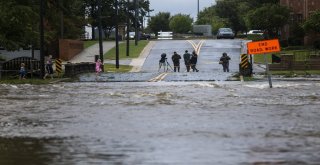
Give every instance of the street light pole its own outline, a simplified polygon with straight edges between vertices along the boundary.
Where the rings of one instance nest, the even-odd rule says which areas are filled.
[[[119,37],[118,30],[119,32],[118,21],[118,0],[115,0],[115,8],[116,12],[115,21],[115,31],[116,47],[116,68],[119,69]]]
[[[40,0],[40,14],[39,12],[40,16],[40,64],[41,76],[42,78],[45,74],[44,56],[44,11],[45,13],[44,4],[44,0]]]
[[[198,0],[197,9],[197,20],[199,16],[199,11],[200,5],[199,4],[199,0]]]

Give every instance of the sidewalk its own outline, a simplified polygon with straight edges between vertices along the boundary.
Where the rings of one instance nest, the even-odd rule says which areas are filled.
[[[99,55],[99,43],[96,44],[85,49],[80,53],[70,60],[68,61],[66,61],[66,63],[68,62],[73,63],[90,62],[95,62],[95,55]],[[103,42],[103,53],[105,53],[111,49],[115,46],[115,42],[109,41],[105,41],[107,42]]]
[[[152,47],[154,46],[155,42],[156,41],[150,41],[146,47],[143,50],[138,58],[132,59],[125,59],[119,60],[120,65],[129,65],[133,66],[132,70],[129,72],[139,72],[141,69],[146,59],[149,54]],[[70,60],[69,61],[65,61],[65,63],[72,63],[91,62],[95,62],[95,55],[99,55],[99,43],[96,44],[86,49],[85,49],[80,53]],[[103,53],[105,53],[114,47],[115,47],[115,42],[111,41],[106,41],[108,42],[103,42]],[[104,63],[107,64],[115,64],[115,60],[106,60],[105,58]]]
[[[150,51],[153,47],[155,45],[155,41],[150,41],[143,50],[138,58],[132,59],[131,63],[129,65],[133,66],[133,67],[130,72],[140,72],[143,65],[146,59],[150,53]]]

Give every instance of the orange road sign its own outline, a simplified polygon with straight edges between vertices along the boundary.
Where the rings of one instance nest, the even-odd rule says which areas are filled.
[[[252,42],[247,43],[248,53],[249,54],[262,54],[274,52],[280,52],[280,47],[278,38],[273,40],[266,40],[262,41]]]

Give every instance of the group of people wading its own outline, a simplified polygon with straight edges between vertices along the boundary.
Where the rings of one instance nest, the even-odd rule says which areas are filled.
[[[175,52],[174,53],[171,58],[173,63],[173,70],[170,65],[167,61],[166,54],[164,53],[161,54],[161,58],[159,61],[159,72],[162,66],[163,67],[165,72],[166,71],[167,71],[169,66],[174,72],[180,72],[180,64],[181,56]],[[199,72],[199,71],[196,67],[198,56],[194,50],[191,55],[188,51],[187,49],[183,55],[183,57],[185,64],[187,72],[191,72],[190,71],[191,68],[193,72]],[[222,57],[220,58],[219,65],[220,63],[223,67],[223,71],[225,72],[229,72],[229,60],[231,60],[231,58],[226,54],[228,53],[223,53]]]

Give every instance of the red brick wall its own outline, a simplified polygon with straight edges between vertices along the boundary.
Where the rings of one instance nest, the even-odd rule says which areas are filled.
[[[301,20],[302,22],[297,21],[299,20],[294,20],[299,22],[300,23],[301,23],[306,20],[310,15],[313,11],[318,10],[320,9],[320,0],[280,0],[280,4],[286,6],[287,6],[292,10],[291,15],[292,16],[296,18],[298,14],[301,14],[303,20]],[[305,45],[312,45],[314,41],[320,37],[319,34],[309,34],[304,38]],[[282,30],[282,34],[281,39],[288,39],[289,37],[289,26],[285,26]]]
[[[59,58],[66,61],[71,59],[78,54],[84,49],[84,45],[83,41],[75,40],[64,39],[60,39],[59,42]]]

